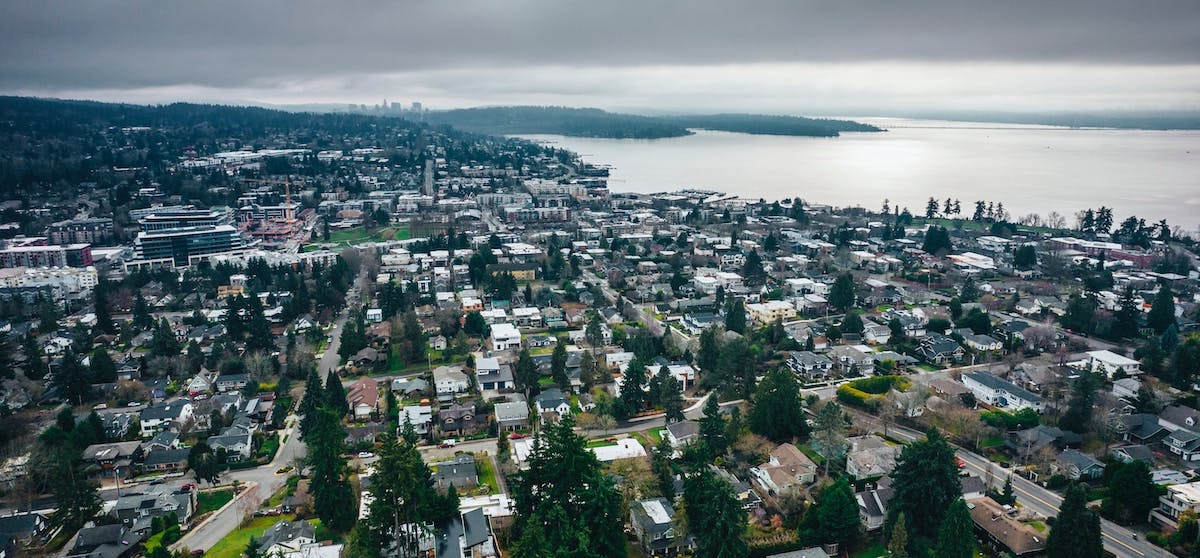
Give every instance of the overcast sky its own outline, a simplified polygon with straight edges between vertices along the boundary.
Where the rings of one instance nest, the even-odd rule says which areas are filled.
[[[429,108],[508,104],[554,104],[640,111],[756,111],[803,114],[951,110],[1010,110],[1200,109],[1200,0],[1049,0],[777,1],[567,1],[563,0],[359,1],[207,0],[203,1],[7,0],[0,4],[0,89],[1,93],[141,102],[192,101],[282,103],[365,103],[422,101]]]

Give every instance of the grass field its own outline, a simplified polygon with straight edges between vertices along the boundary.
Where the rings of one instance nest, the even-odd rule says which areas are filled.
[[[478,480],[480,487],[487,486],[491,488],[489,494],[495,494],[499,493],[499,488],[495,473],[490,459],[485,453],[476,454],[476,464]]]
[[[201,492],[197,494],[197,506],[196,515],[207,513],[219,509],[233,499],[233,491],[227,489],[205,492]]]
[[[281,520],[295,520],[294,516],[288,515],[271,517],[257,517],[253,518],[227,535],[205,553],[206,558],[240,558],[251,537],[260,537],[269,528]]]

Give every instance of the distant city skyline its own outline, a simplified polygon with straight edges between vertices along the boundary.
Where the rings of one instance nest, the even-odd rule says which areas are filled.
[[[471,0],[457,3],[314,2],[243,2],[166,3],[51,0],[47,2],[11,2],[0,6],[0,93],[147,103],[186,101],[265,104],[420,102],[432,109],[514,104],[592,106],[621,111],[728,111],[847,114],[931,111],[1031,111],[1200,110],[1200,2],[1166,1],[1147,5],[1112,0],[1045,3],[981,3],[935,0],[913,4],[885,2],[781,2],[597,3]]]

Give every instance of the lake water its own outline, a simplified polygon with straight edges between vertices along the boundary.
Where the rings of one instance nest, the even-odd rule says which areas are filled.
[[[888,129],[885,133],[847,133],[838,138],[786,137],[703,131],[685,137],[648,140],[593,139],[545,135],[522,136],[575,151],[590,163],[611,165],[610,191],[649,193],[694,188],[736,193],[746,198],[780,199],[798,196],[812,203],[879,208],[885,198],[922,215],[928,197],[959,199],[964,213],[971,214],[976,200],[1002,202],[1014,220],[1030,212],[1045,216],[1055,210],[1073,227],[1077,210],[1104,205],[1113,208],[1116,223],[1133,213],[1149,222],[1164,219],[1194,233],[1200,226],[1200,131],[1158,131],[1090,129],[872,118],[852,118]]]

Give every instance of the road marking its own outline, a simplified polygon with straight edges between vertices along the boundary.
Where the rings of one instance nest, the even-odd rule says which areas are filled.
[[[1123,541],[1118,539],[1114,536],[1110,534],[1102,532],[1103,536],[1109,539],[1114,543],[1119,545],[1136,554],[1140,556],[1145,556],[1146,554],[1129,545]]]

